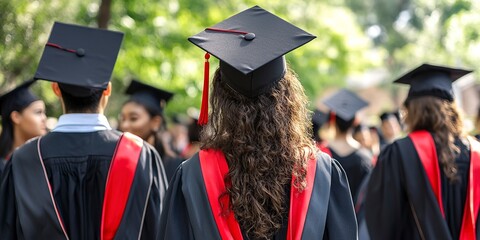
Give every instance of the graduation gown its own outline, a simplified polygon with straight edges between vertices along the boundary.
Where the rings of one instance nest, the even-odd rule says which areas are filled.
[[[176,173],[167,192],[162,213],[159,239],[223,239],[242,239],[246,239],[245,232],[239,228],[232,213],[228,217],[224,217],[220,214],[213,214],[214,205],[218,205],[217,197],[225,190],[221,188],[215,193],[211,190],[207,193],[207,185],[224,184],[209,173],[204,177],[203,171],[215,171],[219,169],[215,164],[223,162],[217,158],[200,159],[201,152],[213,150],[203,150],[181,164]],[[338,163],[327,155],[322,153],[315,159],[311,160],[308,171],[314,173],[307,176],[307,187],[311,194],[309,198],[303,198],[304,203],[299,203],[297,194],[288,194],[289,208],[289,214],[281,229],[276,233],[273,239],[287,239],[289,233],[295,236],[294,239],[356,239],[357,231],[355,216],[348,185],[345,173]],[[209,161],[215,165],[211,168],[202,169],[204,161]],[[297,214],[303,213],[303,217]],[[238,227],[232,227],[236,223]],[[225,159],[223,164],[227,165]]]
[[[458,181],[453,183],[448,180],[440,166],[438,178],[441,182],[441,198],[444,212],[443,216],[437,199],[435,195],[424,167],[413,142],[409,136],[396,141],[384,149],[381,153],[376,166],[372,173],[369,183],[366,197],[365,208],[366,219],[371,239],[375,240],[380,239],[409,239],[413,240],[420,239],[452,240],[459,239],[469,179],[470,161],[471,152],[468,145],[456,138],[455,144],[460,148],[461,152],[455,160],[457,165],[458,175]],[[477,240],[480,235],[479,221],[475,217]],[[437,151],[441,146],[434,144]]]
[[[351,192],[353,198],[353,202],[355,203],[358,195],[361,184],[371,171],[372,167],[372,156],[364,149],[360,149],[353,152],[345,156],[341,156],[336,153],[332,148],[328,147],[332,157],[337,160],[345,171],[347,176]]]
[[[118,132],[106,130],[86,133],[70,133],[52,132],[41,138],[29,142],[14,152],[11,159],[7,164],[0,186],[0,235],[3,240],[16,239],[100,239],[101,228],[108,235],[102,239],[155,239],[158,233],[162,199],[167,186],[162,163],[156,151],[149,144],[137,139],[137,155],[131,159],[138,160],[128,175],[123,171],[110,171],[131,163],[121,162],[116,156],[115,165],[112,161],[112,156],[130,155],[132,146],[120,145],[119,140],[122,135]],[[116,228],[109,228],[111,221],[116,221]],[[130,185],[125,185],[124,179],[130,179]],[[126,141],[133,145],[134,141]],[[38,159],[32,161],[27,159]]]

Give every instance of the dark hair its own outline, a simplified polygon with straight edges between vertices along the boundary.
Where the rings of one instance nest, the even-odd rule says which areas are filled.
[[[14,127],[13,122],[10,115],[13,111],[17,111],[21,113],[24,109],[28,107],[30,104],[28,104],[24,106],[17,110],[8,111],[2,112],[1,116],[2,122],[2,127],[0,135],[0,158],[6,159],[11,152],[13,147],[14,139]]]
[[[409,100],[404,105],[406,108],[405,122],[408,127],[410,132],[421,130],[425,130],[433,133],[434,140],[438,146],[442,146],[438,150],[438,157],[444,172],[448,179],[452,181],[457,180],[457,167],[455,161],[456,156],[460,153],[460,149],[455,144],[455,138],[460,137],[463,133],[463,121],[455,103],[430,96],[424,96]]]
[[[321,128],[321,126],[320,125],[315,123],[316,122],[312,122],[312,138],[313,138],[315,142],[322,142],[322,140],[319,134],[319,132]]]
[[[104,90],[93,90],[89,96],[83,97],[79,97],[72,95],[69,91],[65,91],[65,88],[69,87],[69,85],[58,83],[62,94],[62,98],[65,106],[65,112],[68,113],[96,112],[98,111],[99,104]],[[81,91],[83,90],[78,90]]]
[[[3,116],[2,114],[2,130],[0,136],[0,158],[6,159],[8,155],[11,151],[12,150],[14,137],[13,134],[13,123],[9,115]]]
[[[346,133],[350,128],[354,127],[354,124],[356,119],[355,117],[347,121],[341,118],[336,115],[335,116],[335,124],[337,128],[340,132],[341,133]]]
[[[225,155],[230,170],[225,178],[226,192],[219,197],[219,203],[222,197],[230,197],[229,209],[223,209],[226,213],[233,212],[241,227],[250,239],[263,239],[270,238],[281,228],[283,217],[288,208],[287,204],[286,187],[290,187],[293,173],[296,179],[293,185],[302,192],[306,185],[306,167],[308,161],[316,151],[311,136],[311,117],[307,108],[308,100],[300,83],[294,74],[288,69],[284,77],[272,86],[271,90],[252,99],[237,93],[228,86],[221,77],[218,68],[214,76],[211,98],[211,112],[209,121],[202,131],[201,137],[202,149],[220,149]]]
[[[200,127],[198,124],[198,120],[194,120],[193,122],[188,125],[188,133],[189,141],[190,143],[195,142],[199,142],[200,140],[201,125]]]

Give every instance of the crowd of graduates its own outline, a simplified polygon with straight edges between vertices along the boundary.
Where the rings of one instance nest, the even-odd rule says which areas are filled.
[[[123,103],[116,126],[112,127],[103,114],[111,94],[110,78],[123,37],[122,33],[55,22],[34,78],[0,96],[2,130],[0,136],[0,239],[348,239],[476,239],[480,232],[478,213],[480,206],[480,143],[465,133],[461,111],[456,105],[452,83],[472,71],[443,65],[423,64],[398,77],[395,83],[409,85],[410,89],[402,107],[378,114],[378,126],[365,125],[357,113],[370,104],[351,90],[342,89],[324,99],[322,109],[308,110],[308,100],[296,75],[285,61],[285,54],[313,40],[315,36],[255,5],[187,39],[206,52],[203,98],[200,109],[178,114],[168,121],[163,110],[175,94],[133,79],[125,91],[129,98]],[[44,102],[29,89],[38,80],[49,80],[64,112],[52,126],[48,126]],[[210,53],[221,61],[211,80],[209,63]]]

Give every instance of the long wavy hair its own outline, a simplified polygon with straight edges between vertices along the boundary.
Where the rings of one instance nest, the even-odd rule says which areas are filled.
[[[219,197],[219,202],[222,197],[229,197],[230,201],[229,211],[233,211],[238,222],[249,238],[258,239],[270,238],[281,228],[284,215],[288,209],[286,195],[287,187],[291,187],[292,173],[295,177],[294,186],[301,191],[306,187],[306,174],[307,162],[315,153],[314,145],[310,135],[311,131],[310,112],[307,108],[308,101],[302,86],[293,72],[288,70],[282,79],[275,83],[269,91],[253,99],[244,96],[234,91],[222,81],[220,72],[217,68],[213,81],[213,87],[211,97],[211,110],[209,122],[203,130],[201,138],[202,148],[220,149],[225,155],[229,168],[228,174],[225,178],[226,192]]]
[[[462,137],[464,133],[463,130],[463,119],[457,108],[456,102],[451,102],[430,96],[425,96],[412,99],[404,103],[406,110],[405,122],[410,132],[421,130],[426,130],[433,133],[434,140],[439,147],[437,152],[440,164],[445,174],[450,181],[455,181],[457,178],[457,167],[455,161],[455,159],[461,151],[455,144],[455,138]]]

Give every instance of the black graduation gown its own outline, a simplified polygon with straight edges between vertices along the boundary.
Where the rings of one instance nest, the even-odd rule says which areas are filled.
[[[0,178],[1,178],[3,171],[7,162],[7,160],[3,158],[0,157]]]
[[[116,131],[99,131],[88,133],[65,133],[53,132],[48,134],[41,139],[40,148],[45,168],[58,211],[66,231],[70,239],[100,239],[100,229],[104,195],[107,177],[114,152],[121,133]],[[120,225],[114,239],[136,239],[141,230],[141,239],[155,239],[159,228],[159,221],[163,197],[167,187],[165,175],[161,161],[156,151],[149,145],[144,142],[140,153],[139,162],[136,168],[128,199]],[[2,240],[15,239],[32,239],[26,236],[26,232],[42,232],[43,236],[54,236],[51,224],[46,216],[45,221],[38,221],[31,224],[25,224],[20,221],[21,217],[16,196],[22,189],[18,186],[21,176],[15,176],[15,160],[21,156],[35,156],[37,148],[37,139],[26,144],[13,153],[12,158],[6,166],[0,187],[0,235]]]
[[[364,180],[371,171],[372,167],[372,156],[364,149],[360,149],[355,151],[350,154],[345,156],[341,156],[336,153],[333,149],[329,147],[331,153],[333,158],[337,160],[345,171],[347,176],[354,204],[356,201],[358,192],[361,185]]]
[[[461,153],[456,159],[459,181],[455,183],[449,183],[440,166],[442,199],[445,212],[445,220],[440,212],[439,207],[424,169],[411,139],[407,137],[395,142],[388,146],[381,152],[376,166],[371,175],[367,192],[365,206],[366,219],[371,239],[375,240],[380,239],[409,239],[413,240],[421,239],[416,223],[417,218],[426,239],[450,240],[459,238],[466,196],[470,163],[470,156],[469,147],[457,139],[456,144],[461,149]],[[480,226],[477,218],[476,227],[476,235],[480,237]],[[436,145],[437,153],[440,146]]]
[[[172,181],[166,195],[161,219],[160,236],[156,239],[221,239],[209,202],[202,174],[198,153],[190,159],[182,163],[178,169]],[[317,157],[317,166],[311,199],[307,212],[302,239],[328,239],[336,239],[341,240],[356,239],[357,233],[356,221],[348,184],[345,173],[339,164],[325,153]],[[283,226],[272,239],[286,239],[287,225],[284,221]]]

